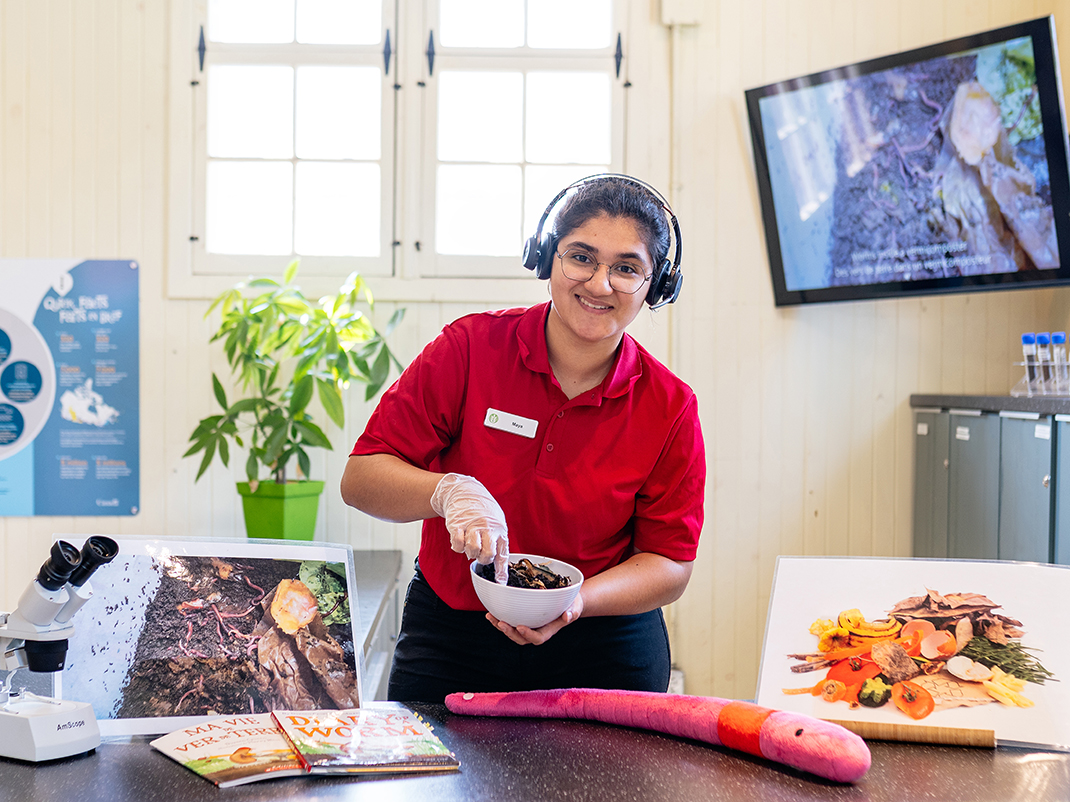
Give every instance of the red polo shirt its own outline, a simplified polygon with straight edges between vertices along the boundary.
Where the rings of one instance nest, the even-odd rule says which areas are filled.
[[[703,520],[705,457],[695,395],[691,389],[625,333],[616,362],[601,386],[569,400],[554,379],[549,364],[545,334],[548,302],[534,307],[466,316],[445,327],[384,394],[351,454],[389,453],[426,470],[472,475],[484,484],[505,511],[511,551],[540,554],[575,564],[588,578],[620,563],[636,551],[657,553],[674,560],[693,561]],[[454,609],[483,610],[473,590],[465,555],[452,552],[443,518],[424,520],[419,558],[421,570],[436,593]]]

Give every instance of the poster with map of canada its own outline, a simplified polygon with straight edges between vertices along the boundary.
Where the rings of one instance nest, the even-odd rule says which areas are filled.
[[[139,508],[139,348],[138,263],[128,260],[0,259],[0,424],[0,516],[87,516],[136,515]]]

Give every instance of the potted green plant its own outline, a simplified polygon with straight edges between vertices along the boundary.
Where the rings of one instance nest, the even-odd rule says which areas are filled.
[[[316,394],[328,416],[339,428],[344,425],[343,391],[353,380],[366,384],[365,399],[373,398],[388,379],[392,364],[399,372],[404,368],[387,346],[386,338],[403,317],[404,309],[395,311],[381,334],[359,308],[361,296],[371,309],[374,302],[367,285],[357,273],[350,274],[337,293],[311,302],[294,283],[299,264],[296,260],[287,267],[282,282],[266,277],[255,278],[227,290],[214,300],[205,317],[218,308],[222,319],[210,342],[222,341],[233,378],[239,381],[243,397],[231,403],[219,378],[212,372],[213,394],[224,412],[201,419],[190,438],[192,444],[183,457],[203,453],[195,481],[203,475],[217,454],[225,467],[229,465],[231,442],[247,449],[246,482],[238,482],[248,536],[311,540],[323,482],[310,480],[309,448],[333,449],[329,439],[307,409]],[[289,478],[288,469],[294,463],[298,478]],[[262,468],[271,475],[270,481],[261,481]]]

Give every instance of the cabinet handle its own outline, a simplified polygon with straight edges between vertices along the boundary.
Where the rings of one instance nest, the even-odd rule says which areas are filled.
[[[1042,485],[1044,488],[1048,488],[1050,484],[1050,475],[1046,475],[1043,479],[1042,481]]]

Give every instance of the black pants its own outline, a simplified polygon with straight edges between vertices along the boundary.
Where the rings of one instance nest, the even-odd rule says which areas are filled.
[[[388,697],[392,701],[441,703],[446,695],[455,692],[494,692],[562,688],[601,688],[666,692],[670,675],[670,658],[668,637],[661,609],[636,615],[582,618],[560,630],[543,645],[516,645],[486,620],[484,611],[460,611],[450,608],[433,591],[418,568],[406,595],[400,635],[396,646],[389,682]]]

